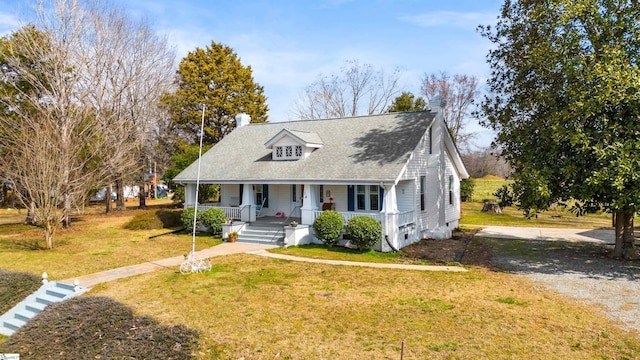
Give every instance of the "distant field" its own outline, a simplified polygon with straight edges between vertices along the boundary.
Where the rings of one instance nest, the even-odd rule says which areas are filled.
[[[474,179],[475,181],[475,186],[472,198],[472,201],[477,202],[482,202],[485,200],[498,200],[493,194],[502,186],[509,183],[510,181],[500,178],[493,176],[486,176],[486,177]]]
[[[521,211],[514,207],[507,207],[502,209],[502,214],[487,213],[481,211],[483,202],[486,200],[493,201],[498,199],[493,194],[502,186],[509,183],[511,181],[491,176],[475,179],[475,186],[473,196],[471,202],[463,202],[461,205],[461,225],[486,225],[509,226],[536,227],[547,227],[590,228],[600,228],[611,227],[611,215],[606,213],[592,214],[584,216],[578,217],[564,209],[559,209],[543,212],[533,219],[526,219]]]

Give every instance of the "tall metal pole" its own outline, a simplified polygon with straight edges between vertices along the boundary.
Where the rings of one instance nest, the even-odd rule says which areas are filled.
[[[202,103],[202,116],[200,133],[199,148],[199,152],[197,174],[196,182],[195,201],[194,214],[192,236],[192,249],[190,257],[193,262],[195,262],[195,238],[197,218],[198,206],[199,184],[201,165],[202,148],[204,128],[205,111],[206,105]]]

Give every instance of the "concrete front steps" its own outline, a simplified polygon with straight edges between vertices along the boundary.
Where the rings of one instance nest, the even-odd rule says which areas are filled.
[[[237,242],[247,243],[282,246],[284,241],[284,230],[282,226],[275,227],[275,226],[256,225],[252,224],[247,224],[239,234]]]
[[[45,283],[36,291],[11,309],[6,313],[0,316],[0,334],[10,336],[32,318],[46,308],[49,304],[62,301],[75,296],[89,289],[76,286],[55,281],[50,281]]]

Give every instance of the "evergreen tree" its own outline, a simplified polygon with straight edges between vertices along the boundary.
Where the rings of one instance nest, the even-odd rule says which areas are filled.
[[[177,90],[165,97],[164,101],[169,107],[173,123],[173,134],[186,143],[198,143],[203,103],[206,107],[205,112],[205,131],[203,143],[208,144],[215,144],[235,127],[235,116],[241,113],[249,114],[253,123],[266,122],[268,108],[265,103],[266,99],[263,93],[263,87],[254,82],[251,67],[242,65],[236,53],[228,46],[213,42],[204,49],[197,48],[190,53],[180,62],[177,74]]]

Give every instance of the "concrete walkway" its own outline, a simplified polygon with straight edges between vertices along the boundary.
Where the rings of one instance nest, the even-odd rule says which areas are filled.
[[[332,260],[307,258],[287,255],[270,253],[265,250],[256,250],[248,253],[261,256],[286,260],[303,262],[329,264],[331,265],[354,266],[378,268],[399,269],[426,271],[437,271],[460,272],[468,272],[465,268],[458,266],[440,266],[418,265],[397,264],[383,263],[357,262],[352,261]]]
[[[314,263],[321,263],[333,265],[362,266],[377,268],[386,268],[427,271],[440,271],[463,272],[468,271],[462,267],[454,266],[438,266],[390,264],[358,262],[316,259],[269,253],[265,250],[278,246],[252,244],[236,242],[237,243],[223,243],[208,249],[196,252],[196,258],[210,258],[219,256],[243,253],[294,261],[300,261]],[[184,256],[178,256],[104,271],[77,277],[80,284],[85,287],[90,288],[101,283],[107,282],[131,276],[139,275],[180,265],[184,260]],[[64,283],[73,284],[76,278],[59,280]]]
[[[101,283],[131,276],[143,274],[163,269],[180,265],[184,260],[184,256],[177,256],[169,258],[108,270],[103,271],[92,274],[77,277],[81,285],[87,287],[92,287]],[[222,243],[222,244],[200,251],[196,251],[196,258],[208,258],[226,255],[251,252],[252,251],[261,250],[276,247],[272,245],[261,245],[242,243]],[[72,279],[60,280],[62,282],[72,284],[76,278],[70,278]]]
[[[615,244],[615,235],[614,230],[598,229],[577,229],[555,228],[510,227],[506,226],[487,226],[476,234],[477,237],[483,237],[513,239],[536,240],[555,241],[582,242],[590,242],[611,244]]]

